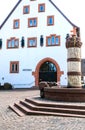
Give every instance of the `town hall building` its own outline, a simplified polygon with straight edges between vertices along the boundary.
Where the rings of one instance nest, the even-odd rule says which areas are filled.
[[[69,20],[63,13],[55,4],[52,0],[19,0],[16,4],[12,10],[3,22],[0,27],[0,60],[1,58],[0,67],[0,82],[3,86],[4,83],[8,83],[12,84],[14,88],[29,88],[33,86],[38,86],[39,82],[41,81],[56,82],[61,84],[62,85],[67,85],[67,51],[65,45],[66,40],[66,36],[69,32],[69,35],[73,29],[73,33],[78,32],[79,32],[79,27],[78,27]]]

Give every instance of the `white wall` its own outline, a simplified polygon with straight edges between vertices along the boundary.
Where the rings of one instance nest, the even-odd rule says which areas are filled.
[[[0,32],[0,36],[3,40],[3,47],[0,51],[0,57],[1,61],[0,66],[0,82],[9,82],[13,84],[18,84],[18,85],[14,87],[29,87],[35,85],[34,82],[35,80],[33,76],[32,75],[32,71],[35,71],[35,69],[40,60],[41,60],[47,57],[53,58],[59,64],[61,71],[64,71],[64,75],[62,75],[61,79],[61,83],[62,85],[66,85],[67,83],[67,79],[66,81],[67,75],[67,51],[65,47],[65,40],[66,34],[70,32],[71,29],[72,31],[72,27],[66,20],[55,8],[50,2],[46,0],[32,1],[23,0],[17,8],[4,25]],[[23,36],[25,37],[25,47],[23,48],[22,49],[20,43],[18,49],[6,49],[6,42],[10,37],[14,37],[19,38],[19,44],[21,40],[22,35]],[[51,47],[46,47],[46,36],[50,36],[48,35],[53,34],[60,35],[61,37],[61,46]],[[20,65],[19,70],[19,74],[11,74],[9,73],[10,67],[10,61],[19,61]],[[37,48],[27,48],[27,38],[30,37],[37,37]],[[28,18],[32,18],[33,17],[38,17],[38,27],[32,28],[28,28]],[[54,26],[47,26],[47,16],[49,16],[50,15],[55,15],[54,20],[55,18]],[[46,12],[42,13],[38,13],[38,3],[46,3]],[[20,19],[20,29],[13,29],[13,20],[16,19]],[[25,5],[30,5],[30,14],[27,14],[23,15],[23,6]],[[40,45],[40,35],[43,35],[44,39],[44,45],[42,48]],[[23,71],[23,69],[30,69],[30,71]],[[19,85],[19,84],[23,84],[25,85],[19,86]],[[2,80],[2,77],[4,77],[4,80]]]

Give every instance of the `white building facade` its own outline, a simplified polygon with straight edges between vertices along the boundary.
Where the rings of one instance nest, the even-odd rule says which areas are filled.
[[[68,33],[76,27],[59,9],[51,0],[19,0],[2,24],[1,26],[0,33],[0,39],[1,43],[0,50],[0,57],[1,61],[0,66],[0,83],[2,84],[6,83],[10,83],[12,84],[14,88],[29,88],[33,86],[38,86],[39,82],[42,81],[51,81],[60,82],[61,85],[67,85],[67,51],[65,45],[66,38],[66,34]]]

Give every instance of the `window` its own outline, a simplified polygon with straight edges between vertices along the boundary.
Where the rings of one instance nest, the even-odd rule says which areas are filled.
[[[47,19],[47,26],[55,25],[54,24],[54,16],[48,16]]]
[[[18,19],[16,20],[14,20],[13,25],[13,27],[14,29],[18,29],[20,25],[20,20]]]
[[[37,38],[35,37],[33,38],[28,38],[28,47],[36,47],[37,45]]]
[[[24,6],[23,9],[23,14],[28,14],[30,11],[30,6]]]
[[[14,61],[10,62],[10,73],[19,73],[19,62],[17,61]]]
[[[28,20],[28,27],[37,27],[37,18],[31,18],[29,19]]]
[[[39,4],[38,7],[38,12],[45,12],[45,4]]]
[[[51,36],[46,37],[46,46],[59,46],[60,44],[60,36],[56,36],[55,34],[53,35],[49,35]]]
[[[11,38],[7,40],[7,46],[8,50],[10,48],[18,48],[19,46],[19,39],[17,39],[14,37],[15,38]]]

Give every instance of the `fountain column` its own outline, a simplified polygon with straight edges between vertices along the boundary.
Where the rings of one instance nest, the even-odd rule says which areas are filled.
[[[74,34],[72,36],[68,36],[66,39],[66,43],[67,53],[67,67],[68,73],[67,71],[68,79],[68,87],[71,88],[81,88],[82,87],[81,82],[81,47],[82,43],[80,42],[80,38]]]

